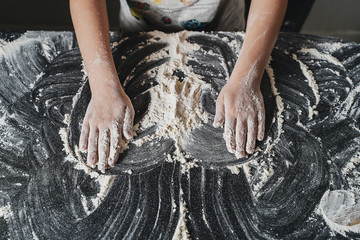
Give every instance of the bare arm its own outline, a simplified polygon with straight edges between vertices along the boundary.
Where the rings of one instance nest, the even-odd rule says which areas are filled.
[[[120,146],[123,134],[128,139],[132,137],[132,128],[134,111],[129,98],[126,95],[119,81],[111,52],[109,38],[109,27],[106,6],[106,0],[70,0],[70,6],[72,19],[80,49],[88,75],[92,96],[84,120],[79,144],[82,151],[88,151],[87,162],[90,166],[95,167],[97,163],[99,170],[104,171],[109,166],[113,166],[117,161],[120,150]]]
[[[242,81],[247,80],[248,75],[252,73],[251,70],[260,69],[258,72],[261,76],[254,75],[254,77],[248,80],[249,84],[253,84],[259,86],[262,74],[273,48],[285,14],[287,5],[287,0],[252,0],[248,18],[248,23],[246,31],[246,36],[242,47],[241,52],[233,72],[233,75],[242,76]]]
[[[72,19],[81,52],[90,81],[91,88],[95,90],[95,86],[108,85],[121,87],[119,82],[117,80],[116,72],[111,53],[109,39],[109,28],[106,7],[106,0],[70,0],[70,6]]]
[[[240,54],[230,78],[220,93],[217,100],[216,113],[213,126],[217,127],[225,123],[224,137],[226,141],[228,150],[233,153],[239,158],[244,157],[246,152],[250,154],[254,152],[256,139],[263,140],[265,129],[265,115],[263,99],[260,89],[260,84],[264,69],[275,43],[287,6],[287,0],[252,0],[248,20],[246,35]]]

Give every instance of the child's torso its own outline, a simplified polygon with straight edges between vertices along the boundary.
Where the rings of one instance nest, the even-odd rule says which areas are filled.
[[[244,21],[243,17],[244,7],[243,0],[143,0],[139,1],[129,0],[120,0],[121,6],[120,17],[121,31],[147,31],[157,29],[165,31],[194,30],[243,30],[244,26]]]

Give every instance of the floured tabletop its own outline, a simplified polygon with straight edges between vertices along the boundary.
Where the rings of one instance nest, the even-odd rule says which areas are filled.
[[[227,151],[222,129],[212,127],[217,96],[232,71],[244,38],[244,33],[217,32],[211,33],[183,32],[172,34],[157,32],[122,35],[111,32],[112,50],[120,81],[134,105],[136,136],[129,142],[124,143],[118,163],[104,174],[85,165],[84,156],[78,149],[81,126],[91,95],[86,72],[72,32],[30,32],[21,33],[2,33],[0,41],[0,231],[0,239],[254,239],[355,239],[360,237],[360,44],[329,38],[297,34],[280,34],[263,76],[261,88],[264,98],[266,113],[266,134],[263,142],[257,142],[255,154],[239,159]]]

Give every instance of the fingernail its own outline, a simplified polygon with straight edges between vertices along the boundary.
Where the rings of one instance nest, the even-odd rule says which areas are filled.
[[[133,132],[131,131],[126,131],[125,133],[124,131],[124,136],[127,140],[131,140],[133,137]]]
[[[235,143],[231,143],[230,146],[233,153],[235,153],[236,149],[236,147]]]
[[[87,152],[86,151],[86,149],[84,145],[81,145],[80,147],[80,151],[83,153]]]
[[[108,163],[109,167],[112,167],[116,164],[114,164],[114,160],[112,159],[110,159]]]
[[[215,117],[213,122],[213,126],[216,127],[214,128],[221,127],[222,123],[224,120],[222,117]]]
[[[235,155],[237,159],[244,158],[245,156],[246,155],[242,152],[236,152]]]
[[[247,153],[249,154],[253,154],[254,150],[255,149],[250,148],[252,149],[247,149]]]
[[[227,148],[230,153],[234,153],[234,150],[231,146],[227,146]]]
[[[134,134],[133,135],[133,131],[128,131],[128,136],[131,138],[133,138]]]
[[[87,160],[87,164],[90,168],[94,168],[94,164],[95,165],[93,162],[95,161],[91,161],[91,158],[88,158]]]

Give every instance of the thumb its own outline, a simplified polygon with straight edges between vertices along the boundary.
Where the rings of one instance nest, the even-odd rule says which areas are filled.
[[[133,129],[134,111],[132,107],[127,107],[126,109],[124,121],[123,132],[124,137],[128,140],[129,140],[134,136]]]

